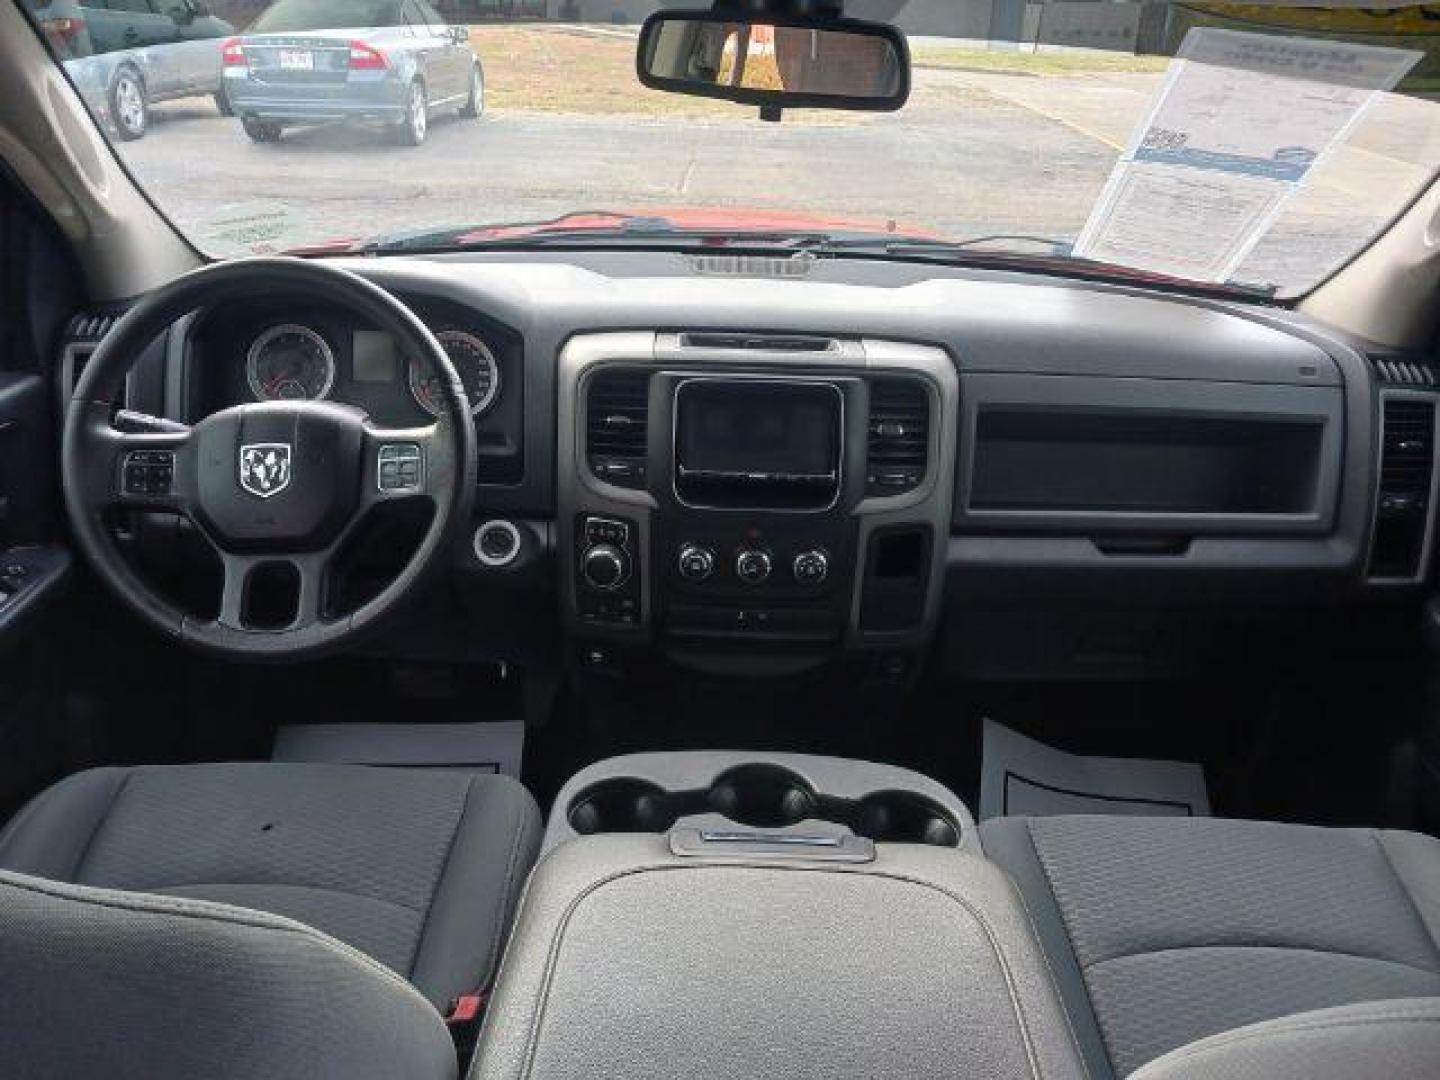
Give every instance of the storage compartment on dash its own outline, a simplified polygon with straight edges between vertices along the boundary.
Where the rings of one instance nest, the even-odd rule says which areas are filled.
[[[693,507],[729,509],[825,510],[834,505],[839,495],[844,401],[842,391],[833,383],[795,380],[702,378],[682,381],[675,393],[674,478],[676,498]]]
[[[1155,513],[1210,515],[1303,515],[1315,511],[1325,432],[1324,419],[1313,416],[1212,416],[1125,410],[1061,411],[1032,408],[982,407],[978,412],[968,507],[976,511]]]

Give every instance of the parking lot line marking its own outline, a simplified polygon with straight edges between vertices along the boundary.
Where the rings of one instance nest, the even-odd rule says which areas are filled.
[[[986,90],[1014,104],[1046,119],[1064,126],[1082,135],[1095,140],[1119,152],[1123,152],[1126,145],[1067,117],[1049,111],[1003,91],[987,85]]]
[[[677,193],[682,194],[687,194],[697,165],[697,157],[692,153],[683,171],[681,180],[677,188]]]

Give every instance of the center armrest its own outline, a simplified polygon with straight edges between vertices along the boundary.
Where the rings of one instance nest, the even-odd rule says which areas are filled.
[[[471,1080],[534,1078],[883,1077],[1083,1077],[1074,1041],[1025,911],[1008,877],[984,858],[954,849],[880,843],[869,862],[819,861],[805,856],[676,854],[670,838],[653,835],[603,835],[570,840],[550,853],[532,877],[485,1024]]]

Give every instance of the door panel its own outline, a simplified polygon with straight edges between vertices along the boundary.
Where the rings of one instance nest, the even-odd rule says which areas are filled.
[[[107,0],[84,7],[95,53],[108,53],[175,42],[178,37],[173,19],[153,9],[146,0]]]
[[[54,437],[48,389],[44,379],[36,373],[0,372],[0,551],[14,543],[36,540],[48,516],[48,504],[55,485],[50,465],[54,457]]]
[[[425,19],[432,35],[444,69],[445,87],[444,97],[453,98],[467,94],[469,70],[469,45],[458,45],[451,36],[451,28],[427,0],[417,0],[417,6]]]
[[[161,7],[170,12],[175,21],[178,43],[168,47],[175,55],[175,67],[186,92],[212,94],[220,89],[222,64],[221,52],[223,40],[233,32],[229,24],[213,16],[198,14],[186,0],[160,0]]]
[[[65,626],[70,557],[60,542],[55,385],[49,359],[66,319],[76,309],[75,283],[81,279],[62,242],[37,210],[0,175],[0,821],[4,820],[19,802],[56,778],[62,767],[64,731],[60,703],[68,675],[58,642]]]

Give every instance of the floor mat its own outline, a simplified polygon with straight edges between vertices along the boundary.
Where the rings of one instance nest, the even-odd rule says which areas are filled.
[[[1011,815],[1098,814],[1160,816],[1208,816],[1210,811],[1203,771],[1198,764],[1176,761],[1082,756],[1061,751],[1017,733],[987,718],[984,722],[979,819]]]
[[[358,764],[449,769],[502,773],[519,780],[524,740],[524,723],[518,720],[486,723],[402,724],[356,723],[281,726],[277,731],[272,756],[274,761]]]

